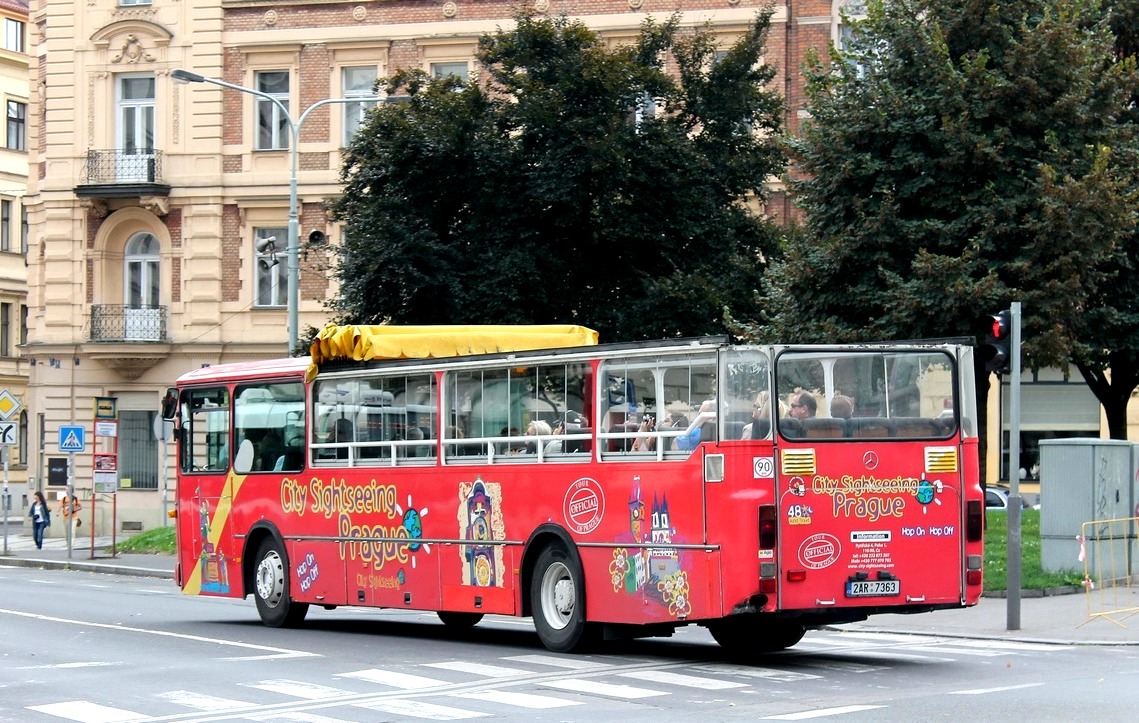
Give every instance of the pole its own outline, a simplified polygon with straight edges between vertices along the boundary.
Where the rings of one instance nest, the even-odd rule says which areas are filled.
[[[1020,592],[1022,576],[1021,499],[1019,492],[1020,471],[1020,400],[1021,364],[1021,303],[1015,300],[1011,305],[1011,366],[1009,415],[1010,419],[1009,466],[1010,489],[1007,516],[1007,630],[1012,631],[1020,630],[1021,597]]]
[[[172,71],[171,76],[175,81],[189,83],[207,83],[256,96],[274,103],[289,125],[291,142],[290,153],[290,174],[288,236],[286,249],[288,288],[288,356],[292,356],[297,349],[299,338],[299,231],[298,162],[300,138],[300,130],[309,113],[322,106],[335,103],[356,103],[379,102],[384,100],[377,96],[323,99],[311,104],[295,122],[286,105],[279,98],[256,89],[231,83],[220,79],[208,77],[179,68]]]
[[[67,554],[69,561],[72,557],[72,545],[73,517],[74,513],[73,506],[75,490],[74,486],[75,452],[71,451],[68,455],[68,470],[66,490],[66,498],[67,514],[64,515],[64,520],[67,548]]]
[[[8,519],[11,508],[11,502],[9,490],[9,447],[5,446],[0,449],[0,454],[3,460],[3,499],[0,505],[3,509],[3,535],[4,541],[3,545],[4,555],[9,555],[8,528]]]

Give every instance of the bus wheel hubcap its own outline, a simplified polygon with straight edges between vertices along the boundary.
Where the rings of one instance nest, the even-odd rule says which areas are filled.
[[[555,563],[548,568],[543,579],[543,608],[544,616],[551,626],[560,629],[565,627],[569,622],[574,612],[575,602],[575,588],[573,580],[567,567],[562,563]]]
[[[256,587],[258,596],[270,606],[276,606],[283,596],[284,586],[284,568],[280,557],[276,551],[270,551],[263,557],[258,566],[257,571]]]

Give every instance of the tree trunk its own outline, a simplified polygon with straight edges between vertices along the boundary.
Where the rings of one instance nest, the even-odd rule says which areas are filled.
[[[1112,351],[1108,356],[1110,366],[1105,370],[1077,362],[1077,368],[1093,393],[1102,405],[1107,419],[1110,439],[1127,440],[1127,408],[1133,392],[1139,384],[1139,357],[1134,353],[1123,351]]]
[[[974,354],[977,409],[977,427],[980,482],[983,492],[986,488],[987,446],[988,439],[987,428],[988,397],[990,389],[990,373],[985,368],[985,362],[981,359],[979,354]],[[998,425],[998,447],[1000,430]]]

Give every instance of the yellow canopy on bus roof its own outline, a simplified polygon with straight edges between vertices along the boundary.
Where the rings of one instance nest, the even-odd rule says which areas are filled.
[[[305,377],[310,380],[316,375],[319,365],[328,360],[345,359],[360,361],[375,359],[436,358],[479,354],[595,345],[599,339],[596,331],[577,325],[444,325],[428,326],[346,325],[327,324],[319,333],[310,347],[312,362]]]

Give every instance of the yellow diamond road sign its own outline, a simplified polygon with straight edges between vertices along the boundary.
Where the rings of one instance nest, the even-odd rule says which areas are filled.
[[[15,398],[7,389],[0,391],[0,419],[6,420],[13,416],[22,406],[18,399]]]

